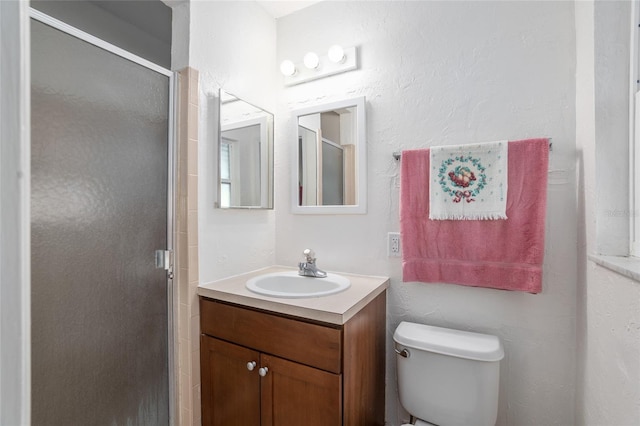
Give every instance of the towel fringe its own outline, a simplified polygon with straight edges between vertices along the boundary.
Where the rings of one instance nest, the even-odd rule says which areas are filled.
[[[430,214],[429,217],[430,220],[505,220],[509,218],[505,214],[495,213],[486,213],[482,214],[464,215],[452,214],[440,215],[434,216]]]

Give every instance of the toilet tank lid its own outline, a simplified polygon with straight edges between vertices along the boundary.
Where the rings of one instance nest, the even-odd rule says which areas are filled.
[[[406,347],[462,358],[483,361],[500,361],[504,356],[504,351],[501,343],[497,336],[420,324],[402,321],[398,326],[393,337],[395,342]]]

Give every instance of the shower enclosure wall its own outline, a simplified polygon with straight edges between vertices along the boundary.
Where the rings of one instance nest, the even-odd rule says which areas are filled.
[[[32,425],[168,425],[173,414],[172,350],[172,281],[166,270],[156,267],[155,250],[172,250],[172,169],[173,155],[172,130],[173,73],[123,52],[32,11],[31,31],[32,91],[32,192],[31,196],[32,268]]]

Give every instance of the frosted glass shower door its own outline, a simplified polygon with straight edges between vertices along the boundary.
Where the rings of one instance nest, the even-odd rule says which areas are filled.
[[[155,267],[154,250],[168,249],[169,77],[156,72],[32,19],[32,339],[32,425],[167,425],[169,420],[168,327],[168,283],[166,271]]]

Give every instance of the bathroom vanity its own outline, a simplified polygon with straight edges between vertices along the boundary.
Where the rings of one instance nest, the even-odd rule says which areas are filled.
[[[290,299],[264,296],[247,291],[245,282],[258,275],[289,270],[289,268],[273,267],[200,286],[201,350],[202,425],[269,425],[277,426],[384,425],[386,292],[389,282],[388,278],[340,274],[351,280],[351,286],[343,292],[323,297]]]

